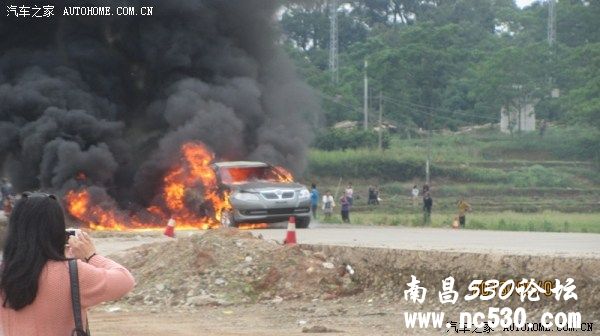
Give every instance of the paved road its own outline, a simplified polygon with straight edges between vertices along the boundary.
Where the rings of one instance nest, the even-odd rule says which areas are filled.
[[[311,224],[311,229],[297,230],[298,243],[309,244],[335,245],[403,249],[412,250],[436,250],[443,251],[533,255],[570,256],[600,258],[600,234],[497,231],[439,229],[429,228],[389,227],[344,225],[326,225],[318,224]],[[169,240],[163,237],[132,237],[127,237],[96,240],[99,250],[113,252],[117,252],[146,243]],[[261,235],[266,239],[273,239],[281,241],[285,238],[286,229],[280,229],[254,230],[250,231],[255,235]],[[197,231],[178,232],[178,236],[199,232]]]
[[[475,252],[528,255],[574,256],[600,258],[600,234],[565,233],[527,232],[464,230],[424,228],[347,226],[339,226],[321,225],[314,228],[303,230],[297,230],[298,243],[389,248],[415,250],[433,250],[463,252]],[[286,233],[286,229],[270,229],[268,230],[252,230],[253,234],[262,236],[266,239],[274,239],[282,241]]]
[[[333,245],[417,250],[508,254],[562,256],[596,258],[600,258],[600,234],[529,232],[462,230],[426,228],[391,227],[345,225],[321,225],[310,229],[296,230],[298,243],[307,244]],[[127,234],[95,239],[99,251],[103,253],[116,253],[143,244],[171,240],[161,235],[160,231],[152,234],[137,235],[131,232]],[[255,236],[261,235],[265,239],[272,239],[282,242],[286,235],[286,229],[250,230]],[[177,231],[177,237],[206,232],[207,231]]]

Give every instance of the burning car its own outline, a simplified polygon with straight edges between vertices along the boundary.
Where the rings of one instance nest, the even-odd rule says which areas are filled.
[[[283,168],[260,162],[239,161],[235,162],[214,162],[214,153],[199,140],[182,144],[179,157],[165,173],[158,193],[153,202],[142,208],[131,210],[123,210],[103,189],[88,183],[87,177],[83,172],[76,176],[79,186],[65,193],[64,200],[68,213],[77,221],[93,230],[123,230],[161,228],[171,220],[177,223],[178,229],[208,229],[223,226],[235,226],[246,229],[267,227],[269,223],[288,220],[289,216],[295,216],[298,228],[307,228],[310,221],[310,194],[306,187],[293,181],[292,175]]]
[[[241,223],[272,223],[286,221],[291,216],[296,216],[296,224],[298,228],[308,228],[310,221],[310,192],[306,187],[293,181],[292,176],[283,169],[261,162],[239,161],[221,162],[213,163],[212,166],[216,173],[220,191],[229,198],[230,208],[222,209],[220,217],[221,225],[229,227],[237,226]]]

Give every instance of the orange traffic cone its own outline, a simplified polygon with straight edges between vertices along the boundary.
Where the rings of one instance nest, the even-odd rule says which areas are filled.
[[[172,218],[170,218],[165,229],[164,234],[166,236],[173,238],[175,237],[175,220]]]
[[[297,243],[296,238],[296,233],[295,228],[296,230],[295,220],[295,216],[290,216],[289,219],[288,224],[287,233],[286,237],[284,241],[284,244],[289,245],[287,244],[292,245]]]

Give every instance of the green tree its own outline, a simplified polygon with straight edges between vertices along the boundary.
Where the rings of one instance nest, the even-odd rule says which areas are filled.
[[[563,65],[568,66],[568,71],[563,71],[563,77],[568,75],[569,79],[565,81],[565,88],[561,100],[562,110],[567,112],[566,117],[573,122],[592,125],[600,130],[600,43],[595,43],[582,46],[572,51],[570,55],[564,59]]]
[[[526,104],[533,103],[549,93],[550,89],[547,82],[547,71],[548,53],[547,44],[539,43],[526,48],[515,46],[507,46],[499,50],[477,66],[473,71],[474,80],[472,87],[471,96],[476,102],[476,110],[483,114],[492,116],[497,114],[501,109],[522,111]]]

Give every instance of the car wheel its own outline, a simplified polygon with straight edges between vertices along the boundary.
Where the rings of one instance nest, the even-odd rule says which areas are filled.
[[[234,220],[232,211],[223,209],[221,213],[221,217],[220,222],[221,222],[221,226],[225,228],[235,227],[235,220]]]
[[[304,229],[309,227],[310,222],[311,218],[309,217],[304,217],[300,218],[297,218],[296,221],[296,227],[300,229]]]

